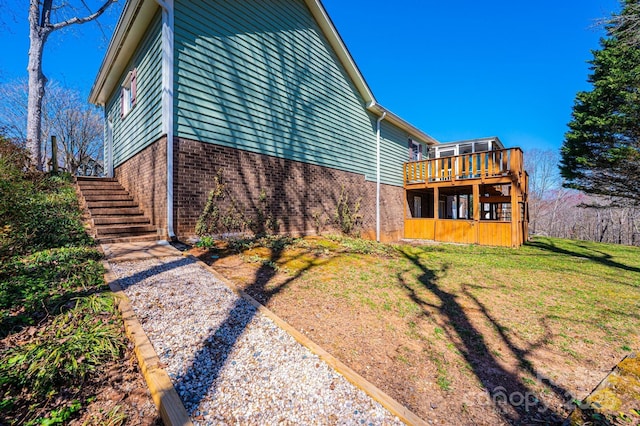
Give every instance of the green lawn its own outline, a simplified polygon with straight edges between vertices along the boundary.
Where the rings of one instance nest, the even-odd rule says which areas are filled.
[[[386,245],[339,237],[295,239],[266,238],[255,243],[233,243],[212,265],[353,368],[424,418],[440,418],[447,423],[553,422],[569,413],[573,399],[583,399],[618,361],[632,350],[639,350],[640,310],[640,248],[545,238],[537,238],[519,249],[453,245]],[[519,395],[530,398],[530,403],[519,403]],[[513,403],[501,404],[500,398],[507,400],[513,395]]]

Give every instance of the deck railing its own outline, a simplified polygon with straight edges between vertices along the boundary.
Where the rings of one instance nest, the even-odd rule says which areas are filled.
[[[523,171],[523,156],[521,148],[513,148],[499,150],[474,153],[448,157],[444,157],[404,163],[404,183],[407,184],[458,180],[467,179],[476,179],[505,176]]]

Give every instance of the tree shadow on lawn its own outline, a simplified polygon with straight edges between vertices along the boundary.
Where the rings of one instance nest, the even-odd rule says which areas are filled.
[[[460,296],[443,290],[438,284],[436,273],[423,265],[417,255],[400,252],[422,272],[417,281],[440,300],[440,305],[432,304],[423,300],[411,286],[399,275],[399,281],[410,297],[422,310],[424,315],[429,315],[429,310],[437,310],[445,319],[455,334],[447,330],[451,342],[462,342],[454,343],[486,391],[485,395],[471,395],[470,401],[463,401],[469,404],[477,403],[493,405],[497,413],[509,424],[527,424],[531,422],[549,424],[562,424],[562,413],[556,412],[542,402],[540,395],[524,383],[518,375],[504,368],[492,354],[481,332],[476,328],[458,300]],[[538,379],[539,385],[543,385],[554,393],[565,403],[572,395],[565,389],[544,378],[527,359],[532,350],[543,344],[552,335],[548,328],[545,336],[525,350],[520,348],[505,334],[504,329],[489,313],[486,307],[464,289],[463,294],[470,297],[485,317],[498,331],[500,337],[520,364],[522,369]],[[445,266],[441,272],[446,273],[449,267]]]
[[[188,412],[193,415],[201,401],[209,394],[216,391],[216,386],[215,382],[226,363],[235,345],[259,310],[242,297],[238,297],[222,324],[206,338],[203,346],[193,357],[190,365],[186,370],[184,374],[176,378],[175,384]],[[273,266],[281,259],[286,248],[278,246],[271,249],[271,253],[269,259],[262,262],[255,274],[254,282],[247,289],[247,294],[259,295],[260,303],[265,304],[273,297],[285,289],[292,282],[305,272],[315,266],[315,262],[308,262],[276,287],[267,289],[267,284],[271,282],[278,272]],[[200,385],[196,388],[186,383],[195,381]],[[298,259],[309,252],[304,252],[299,255],[290,259]]]
[[[608,267],[620,269],[627,271],[640,273],[640,268],[628,265],[615,261],[612,256],[608,253],[594,249],[578,242],[579,241],[572,242],[576,247],[581,249],[584,251],[574,251],[557,246],[551,241],[534,240],[526,243],[527,246],[535,247],[547,251],[579,258],[585,258]],[[586,250],[590,253],[585,253]]]
[[[76,300],[95,294],[104,292],[108,290],[102,280],[102,270],[100,265],[98,275],[92,276],[91,264],[84,263],[78,266],[85,269],[79,270],[62,270],[56,269],[57,261],[37,263],[17,262],[15,266],[9,267],[4,271],[0,266],[0,339],[19,332],[27,327],[39,326],[52,317],[63,314],[67,310],[75,306]],[[69,284],[68,280],[73,280],[73,285]],[[101,280],[96,282],[96,277]]]

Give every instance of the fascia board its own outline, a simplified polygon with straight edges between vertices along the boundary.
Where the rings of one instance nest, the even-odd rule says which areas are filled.
[[[129,0],[125,5],[124,10],[117,25],[90,93],[89,102],[98,105],[105,105],[109,96],[117,85],[121,76],[134,53],[137,46],[144,36],[145,32],[149,25],[159,6],[154,0]]]

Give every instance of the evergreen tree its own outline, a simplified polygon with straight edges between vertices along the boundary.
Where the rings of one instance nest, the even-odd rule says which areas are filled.
[[[588,80],[593,86],[592,90],[578,93],[573,107],[572,120],[568,125],[570,130],[566,133],[561,153],[560,171],[566,181],[565,186],[593,194],[605,195],[623,199],[632,204],[640,204],[640,49],[629,42],[630,33],[620,32],[616,26],[609,24],[607,28],[607,37],[601,40],[601,49],[592,52],[591,73]],[[627,0],[620,16],[633,13],[636,1]]]

